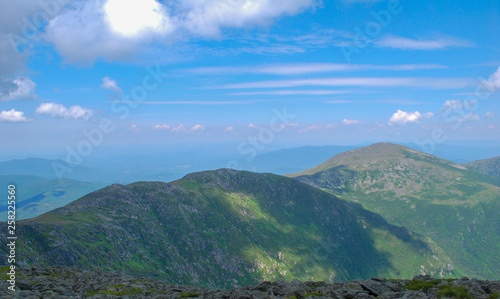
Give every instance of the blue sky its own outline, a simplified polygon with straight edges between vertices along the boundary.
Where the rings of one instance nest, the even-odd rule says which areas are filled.
[[[94,149],[99,147],[130,148],[137,144],[153,148],[164,148],[184,144],[208,145],[218,143],[240,145],[254,137],[255,148],[261,150],[291,146],[338,144],[363,144],[382,141],[416,142],[428,147],[445,143],[470,142],[476,145],[500,145],[500,1],[440,1],[344,0],[334,1],[298,0],[210,0],[164,1],[145,0],[33,1],[22,0],[0,2],[0,136],[2,157],[43,154],[63,155],[71,148],[91,144]]]

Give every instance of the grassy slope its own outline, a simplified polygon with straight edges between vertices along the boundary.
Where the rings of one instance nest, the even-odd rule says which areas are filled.
[[[500,250],[500,226],[498,214],[500,209],[500,181],[494,178],[482,175],[466,170],[460,165],[400,146],[388,144],[378,144],[373,146],[339,155],[310,170],[294,175],[297,179],[335,194],[344,199],[360,203],[369,210],[377,212],[391,223],[408,227],[409,229],[432,238],[468,275],[485,278],[500,278],[500,265],[497,255]]]
[[[221,170],[193,174],[173,183],[137,183],[126,186],[114,185],[93,193],[65,207],[19,224],[18,232],[21,237],[19,249],[23,262],[28,264],[73,265],[91,268],[103,268],[121,270],[131,274],[157,277],[176,283],[223,287],[239,284],[255,283],[263,279],[327,280],[366,278],[371,276],[408,277],[422,273],[450,275],[462,275],[461,271],[452,267],[448,258],[438,248],[423,237],[413,234],[405,229],[390,225],[377,215],[363,209],[358,205],[342,201],[329,194],[293,180],[275,175]]]

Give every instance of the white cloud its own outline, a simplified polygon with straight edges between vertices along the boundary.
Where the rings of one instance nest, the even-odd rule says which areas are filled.
[[[375,44],[380,47],[384,47],[400,49],[409,50],[429,50],[444,49],[452,47],[471,47],[472,45],[470,42],[454,38],[424,39],[413,39],[401,37],[393,36],[387,36],[375,41]]]
[[[30,78],[24,77],[18,77],[11,82],[9,81],[0,80],[0,88],[0,101],[6,101],[16,99],[32,99],[36,98],[35,89],[36,85]]]
[[[343,119],[342,123],[345,125],[357,125],[362,123],[361,121],[357,120],[355,120]]]
[[[88,1],[75,3],[72,8],[59,15],[47,24],[45,38],[54,45],[56,49],[65,60],[70,63],[77,63],[90,64],[100,58],[109,61],[114,61],[131,57],[137,48],[149,42],[154,34],[150,32],[144,32],[138,36],[128,36],[118,33],[111,29],[107,19],[107,14],[103,6],[106,1],[98,0],[92,0]]]
[[[93,115],[93,111],[76,105],[69,108],[69,109],[61,104],[53,103],[43,103],[36,109],[35,114],[42,115],[49,115],[55,117],[66,119],[79,119],[88,120]]]
[[[190,131],[193,132],[201,131],[205,130],[205,127],[202,125],[197,124],[191,128]]]
[[[9,111],[1,111],[0,114],[0,122],[25,122],[29,120],[24,116],[24,112],[18,111],[14,110],[16,109],[12,109]]]
[[[152,129],[157,130],[161,129],[166,130],[170,130],[171,127],[165,124],[161,125],[157,125],[153,127],[152,128]]]
[[[495,118],[496,116],[496,114],[492,112],[487,112],[486,115],[487,118]]]
[[[407,112],[400,110],[397,111],[397,112],[393,114],[391,118],[389,120],[389,124],[392,125],[405,125],[409,123],[418,123],[421,118],[424,117],[421,113],[417,111],[413,112]],[[426,114],[427,118],[431,117],[435,114],[430,113],[432,114]]]
[[[181,40],[190,35],[220,38],[222,28],[240,28],[270,24],[275,19],[284,15],[293,15],[299,13],[308,8],[315,6],[317,0],[284,0],[280,1],[258,0],[235,1],[219,0],[179,0],[175,1],[135,0],[124,1],[120,0],[91,0],[75,3],[67,10],[50,21],[46,29],[46,39],[52,43],[60,54],[65,57],[66,61],[73,63],[92,63],[101,58],[110,61],[114,61],[132,57],[138,50],[153,42],[169,43],[173,40]]]
[[[226,127],[224,131],[226,132],[230,132],[234,130],[234,127],[230,126]]]
[[[248,126],[248,128],[260,129],[261,128],[257,126],[252,123],[251,122]]]
[[[99,86],[104,89],[111,90],[118,94],[118,95],[122,93],[122,91],[119,87],[117,82],[109,77],[105,77],[101,79],[103,83]]]

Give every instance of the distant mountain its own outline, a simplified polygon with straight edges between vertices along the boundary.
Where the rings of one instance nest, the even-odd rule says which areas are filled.
[[[172,183],[140,182],[128,185],[113,185],[92,193],[66,206],[33,219],[17,222],[18,261],[20,265],[53,265],[75,266],[90,269],[111,269],[131,274],[160,278],[170,283],[218,287],[253,284],[262,280],[334,280],[375,277],[411,277],[416,274],[427,273],[437,276],[464,275],[432,240],[386,222],[378,215],[363,209],[360,205],[341,200],[330,194],[292,179],[271,174],[263,174],[221,169],[222,170],[194,173]],[[0,242],[7,243],[6,234],[0,234]],[[7,255],[1,254],[0,261],[5,264]],[[6,231],[6,223],[1,223],[0,230]],[[0,250],[7,250],[4,245]]]
[[[496,157],[482,160],[478,160],[473,162],[467,163],[461,164],[468,169],[484,174],[497,177],[500,177],[500,156]]]
[[[430,237],[440,245],[456,264],[469,275],[486,278],[500,278],[500,260],[497,255],[500,250],[500,180],[470,171],[463,166],[404,146],[386,143],[379,143],[337,155],[316,167],[290,176],[298,180],[327,191],[347,200],[360,203],[367,209],[378,213],[391,223],[407,227],[411,230]]]
[[[35,217],[57,208],[62,207],[75,200],[87,194],[97,190],[105,186],[104,184],[91,183],[62,179],[49,179],[32,176],[13,175],[11,176],[0,176],[0,186],[7,186],[14,183],[16,187],[16,219],[19,220]],[[7,201],[3,201],[0,205],[1,221],[7,221]]]

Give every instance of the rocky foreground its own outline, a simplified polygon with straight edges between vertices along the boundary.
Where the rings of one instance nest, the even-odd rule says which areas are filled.
[[[338,281],[334,283],[316,282],[301,282],[296,280],[289,282],[263,282],[256,286],[247,286],[239,287],[229,290],[219,290],[185,286],[173,285],[157,281],[145,280],[110,272],[93,272],[61,267],[52,267],[19,269],[16,274],[16,291],[9,291],[7,277],[4,272],[0,281],[0,298],[159,298],[236,298],[240,299],[251,298],[334,298],[338,299],[395,298],[499,298],[500,281],[485,281],[467,278],[455,279],[435,279],[428,276],[417,276],[410,280],[389,280],[382,278],[372,278],[368,280],[357,280],[349,282]]]

